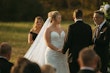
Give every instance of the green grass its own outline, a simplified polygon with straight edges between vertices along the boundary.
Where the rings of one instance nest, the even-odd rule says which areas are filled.
[[[24,55],[29,48],[30,46],[27,42],[28,37],[27,39],[28,32],[30,31],[30,30],[33,24],[33,22],[8,22],[10,23],[6,22],[0,22],[0,43],[3,42],[8,42],[12,47],[12,56],[10,61],[12,62],[16,62],[14,61],[19,57],[24,56]],[[71,20],[71,22],[69,21],[64,21],[66,22],[62,22],[62,24],[63,28],[67,29],[69,25],[73,23]]]
[[[14,62],[17,58],[18,57],[23,56],[29,47],[30,46],[27,42],[27,35],[29,31],[33,24],[34,23],[28,22],[24,22],[16,23],[12,22],[8,23],[2,22],[0,24],[0,43],[3,42],[8,42],[12,47],[12,56],[11,61]]]

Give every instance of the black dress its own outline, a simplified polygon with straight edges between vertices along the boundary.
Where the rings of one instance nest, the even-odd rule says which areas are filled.
[[[38,34],[31,31],[30,34],[32,34],[32,40],[34,41],[36,38]]]

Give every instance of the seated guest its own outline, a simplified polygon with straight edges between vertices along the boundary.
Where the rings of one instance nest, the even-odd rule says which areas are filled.
[[[99,64],[99,57],[96,53],[92,48],[87,47],[83,49],[79,52],[79,55],[78,60],[80,67],[80,69],[78,73],[100,73],[99,68],[96,68],[101,66],[97,64]]]
[[[46,64],[41,67],[42,73],[55,73],[56,69],[50,65]]]
[[[20,58],[16,58],[18,59],[16,60],[14,65],[12,66],[11,73],[20,73],[20,70],[24,63],[29,63],[31,62],[27,59],[22,57],[18,57]]]
[[[41,73],[41,70],[38,64],[30,61],[28,59],[21,57],[22,58],[18,58],[18,59],[13,66],[11,70],[11,73]]]
[[[13,65],[13,63],[9,62],[9,61],[11,57],[12,47],[6,42],[2,42],[0,45],[0,73],[10,73],[10,70]]]
[[[41,70],[38,64],[36,63],[31,62],[29,63],[25,64],[27,63],[23,64],[23,66],[21,68],[20,73],[41,73]]]

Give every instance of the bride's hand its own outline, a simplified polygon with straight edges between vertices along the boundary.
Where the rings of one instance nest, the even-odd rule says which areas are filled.
[[[62,53],[62,50],[60,49],[56,50],[61,53]]]

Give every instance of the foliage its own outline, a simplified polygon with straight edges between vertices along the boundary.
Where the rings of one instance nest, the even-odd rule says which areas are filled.
[[[103,5],[101,5],[100,10],[104,12],[105,15],[107,20],[110,21],[110,4],[107,2],[103,2]]]
[[[65,16],[67,13],[67,17],[69,17],[71,13],[70,12],[75,9],[78,8],[82,9],[87,10],[93,11],[100,8],[100,6],[104,1],[110,3],[110,1],[108,0],[0,0],[0,21],[31,21],[37,16],[42,16],[45,20],[47,17],[47,13],[52,10],[56,10],[61,11]],[[65,19],[69,19],[71,18],[67,18]]]
[[[42,16],[43,12],[43,8],[41,4],[36,0],[0,0],[0,21],[27,21],[32,20],[38,15]]]

